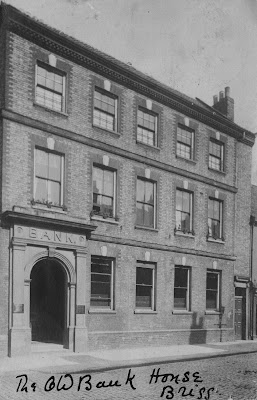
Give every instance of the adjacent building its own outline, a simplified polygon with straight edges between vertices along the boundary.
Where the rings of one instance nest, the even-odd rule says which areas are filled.
[[[247,319],[249,304],[245,301],[250,267],[250,237],[249,218],[251,211],[251,150],[255,135],[234,123],[234,103],[228,88],[214,99],[213,107],[184,95],[143,74],[132,67],[53,29],[10,6],[2,3],[0,7],[0,137],[1,217],[0,240],[0,354],[11,356],[30,352],[34,342],[56,342],[76,352],[102,348],[210,342],[248,337]],[[237,314],[235,319],[235,297],[243,300],[236,303]]]

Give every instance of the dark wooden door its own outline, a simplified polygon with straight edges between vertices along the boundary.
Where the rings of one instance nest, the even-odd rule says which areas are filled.
[[[235,332],[235,336],[236,340],[245,339],[245,298],[241,296],[236,296],[235,299],[235,315],[234,326]]]

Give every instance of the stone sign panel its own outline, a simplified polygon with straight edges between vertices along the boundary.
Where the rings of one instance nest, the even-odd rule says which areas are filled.
[[[83,246],[86,246],[86,235],[83,235],[53,230],[30,227],[25,226],[15,225],[14,228],[14,237],[27,239],[30,240],[37,240],[45,242],[51,242],[59,244]]]

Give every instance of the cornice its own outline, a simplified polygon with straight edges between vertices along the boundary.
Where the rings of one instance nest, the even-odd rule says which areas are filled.
[[[217,130],[225,133],[235,138],[246,145],[253,146],[255,138],[254,134],[242,128],[236,124],[221,116],[213,110],[213,112],[201,107],[187,98],[174,92],[167,87],[121,62],[110,57],[101,52],[70,37],[33,19],[10,6],[4,5],[2,7],[8,10],[5,14],[7,29],[12,32],[52,52],[114,81],[136,92],[148,97],[181,113],[199,121]]]
[[[90,240],[110,243],[129,246],[134,247],[139,247],[148,249],[164,251],[176,253],[188,254],[198,256],[223,259],[230,261],[236,261],[236,256],[232,255],[220,253],[216,253],[205,251],[187,248],[176,247],[176,246],[158,244],[158,243],[145,242],[138,240],[130,239],[126,239],[101,235],[93,233],[90,238]]]
[[[56,126],[51,125],[14,112],[9,110],[0,109],[0,118],[6,119],[36,129],[74,141],[92,147],[96,148],[139,163],[177,175],[215,187],[233,193],[237,193],[237,188],[231,185],[226,184],[204,176],[199,175],[189,171],[155,160],[151,158],[134,153],[128,150],[125,150],[103,142],[77,134],[76,132],[65,130]]]
[[[95,230],[97,226],[72,221],[53,218],[25,213],[18,212],[14,211],[5,211],[2,215],[1,219],[3,224],[8,226],[15,223],[19,223],[27,226],[38,227],[42,227],[55,229],[62,230],[70,232],[78,233],[82,233],[87,236],[88,239],[91,234],[91,232]]]

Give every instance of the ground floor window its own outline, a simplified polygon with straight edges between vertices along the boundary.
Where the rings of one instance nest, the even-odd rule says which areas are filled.
[[[174,288],[174,308],[176,309],[180,309],[189,310],[190,308],[190,292],[189,288],[190,282],[190,271],[189,267],[175,266]]]
[[[219,311],[220,305],[220,289],[221,273],[217,271],[207,271],[206,284],[206,309],[217,311]]]
[[[91,256],[91,289],[90,306],[93,307],[105,308],[114,309],[114,292],[113,264],[114,262],[112,258],[97,256]]]
[[[155,279],[156,271],[155,264],[139,263],[138,262],[136,270],[136,308],[141,308],[153,310],[155,309]]]

